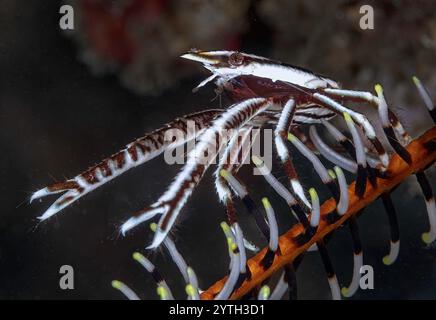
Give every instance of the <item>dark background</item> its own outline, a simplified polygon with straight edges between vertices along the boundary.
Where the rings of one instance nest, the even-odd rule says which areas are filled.
[[[95,50],[86,38],[86,30],[80,23],[81,10],[76,10],[78,31],[62,33],[58,25],[60,4],[54,1],[25,1],[1,0],[0,5],[0,148],[0,299],[117,299],[122,297],[109,285],[112,279],[122,279],[144,299],[156,299],[155,288],[150,276],[130,257],[135,250],[143,251],[152,238],[147,226],[141,226],[124,238],[120,236],[118,227],[134,211],[156,200],[179,170],[177,166],[167,166],[161,157],[127,173],[89,195],[40,225],[36,219],[56,198],[44,199],[29,205],[28,199],[32,192],[56,180],[72,177],[134,139],[180,115],[220,105],[210,85],[193,95],[191,89],[207,75],[196,64],[168,63],[164,59],[176,60],[176,55],[169,58],[158,50],[140,58],[163,68],[150,71],[150,80],[157,76],[174,80],[163,84],[157,80],[152,86],[133,85],[122,77],[129,78],[124,61],[101,63],[106,57],[100,54],[99,63],[84,62],[83,53]],[[231,5],[220,13],[226,23],[235,21],[235,33],[227,36],[233,41],[223,41],[223,32],[219,29],[205,40],[195,41],[197,35],[185,32],[182,46],[206,49],[235,48],[304,66],[338,80],[346,87],[370,90],[376,82],[382,82],[389,100],[413,134],[421,133],[430,123],[409,78],[417,73],[433,93],[436,88],[434,62],[436,43],[436,13],[433,1],[379,1],[373,3],[376,14],[375,30],[362,31],[358,26],[358,9],[365,1],[247,1],[247,7],[233,18]],[[388,252],[388,223],[380,203],[373,203],[359,220],[364,248],[364,263],[372,265],[375,271],[375,290],[359,291],[355,299],[436,298],[435,246],[427,247],[420,240],[421,233],[427,229],[424,203],[411,178],[410,183],[401,185],[393,196],[398,209],[402,237],[400,256],[393,266],[385,267],[380,260]],[[211,178],[207,176],[185,208],[174,235],[179,249],[198,274],[203,289],[227,273],[228,258],[219,223],[223,218],[223,208],[218,204]],[[329,299],[330,295],[324,269],[317,254],[308,254],[298,272],[299,297],[304,299]],[[337,232],[328,245],[341,285],[349,284],[352,268],[351,242],[346,228]],[[255,199],[268,194],[280,216],[282,233],[290,226],[285,207],[261,180],[251,176],[247,167],[240,175],[253,189]],[[184,297],[182,279],[167,256],[159,252],[150,254],[179,298]],[[59,267],[65,264],[73,265],[75,272],[75,290],[59,290]],[[176,32],[165,38],[158,33],[148,41],[150,46],[161,44],[162,50],[179,39]],[[241,219],[249,238],[261,245],[265,245],[242,209]],[[207,29],[214,10],[190,10],[193,19],[203,14],[198,30]],[[312,171],[301,162],[297,165],[307,186],[314,184]],[[171,15],[164,14],[153,21],[163,26],[171,23]],[[274,173],[281,178],[285,176],[276,166]],[[106,0],[105,5],[113,6],[115,2]],[[149,79],[145,71],[141,79]],[[79,9],[79,1],[72,4]]]

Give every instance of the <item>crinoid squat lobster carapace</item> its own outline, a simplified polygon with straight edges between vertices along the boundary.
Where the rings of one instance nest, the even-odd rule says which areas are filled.
[[[225,206],[227,222],[222,225],[228,240],[231,263],[230,274],[218,293],[203,297],[223,299],[229,298],[237,287],[250,279],[252,272],[245,249],[251,245],[244,237],[233,202],[234,197],[239,198],[255,219],[260,230],[269,242],[268,248],[259,263],[267,271],[274,263],[281,250],[274,211],[267,198],[263,200],[265,214],[260,210],[243,183],[236,175],[247,157],[271,186],[286,202],[299,222],[300,232],[295,237],[295,243],[302,246],[316,239],[312,246],[318,249],[327,272],[333,298],[340,298],[340,290],[325,245],[326,239],[318,236],[320,224],[334,226],[343,221],[353,201],[365,202],[367,189],[376,189],[392,178],[396,171],[391,169],[393,154],[396,160],[413,169],[408,173],[416,175],[426,200],[430,230],[423,235],[424,242],[431,243],[436,237],[436,213],[432,190],[423,170],[435,161],[430,159],[425,168],[414,165],[415,158],[408,148],[411,138],[395,115],[389,108],[380,85],[375,85],[375,93],[341,89],[336,81],[304,69],[254,55],[230,51],[206,51],[192,50],[181,57],[200,63],[211,72],[210,76],[199,84],[197,89],[212,81],[216,83],[218,93],[225,95],[233,104],[224,109],[211,109],[183,116],[131,143],[124,149],[73,178],[44,188],[34,193],[31,200],[58,193],[63,193],[39,219],[46,220],[88,193],[130,169],[144,163],[168,150],[195,141],[195,148],[188,153],[184,167],[159,199],[136,213],[120,227],[123,234],[143,222],[159,217],[157,224],[153,224],[154,240],[147,248],[155,248],[164,243],[179,266],[188,286],[187,292],[191,299],[199,298],[195,275],[177,252],[169,234],[188,199],[208,169],[217,162],[214,174],[219,201]],[[261,158],[255,155],[249,156],[251,147],[261,129],[271,125],[275,128],[272,141],[289,183],[289,188],[278,181]],[[328,214],[322,210],[316,191],[303,186],[294,167],[290,146],[305,158],[331,194],[335,204]],[[397,219],[388,189],[380,193],[389,218],[391,229],[391,249],[385,261],[388,265],[395,260],[399,250],[399,237]],[[364,114],[351,109],[343,105],[350,101],[376,110],[390,149],[382,143],[372,124]],[[355,273],[356,277],[362,264],[362,253],[357,223],[354,214],[346,218],[353,240]],[[173,297],[168,287],[160,276],[156,276],[155,267],[144,257],[137,254],[136,258],[156,277],[161,297]],[[418,79],[413,78],[431,115],[435,121],[435,109],[428,94]],[[285,289],[292,283],[293,271],[298,265],[298,260],[284,268],[281,283]],[[318,132],[316,126],[323,126],[331,137],[337,141],[337,146],[329,146]],[[329,121],[338,115],[344,119],[349,135],[345,134]],[[357,289],[357,278],[353,278],[351,284],[342,294],[350,297]],[[349,190],[343,170],[356,175],[356,181]],[[434,157],[434,135],[424,143],[428,153]],[[333,170],[326,168],[319,158],[319,154],[335,165]],[[268,288],[262,288],[258,298],[269,297]],[[114,282],[115,287],[126,292],[128,288],[120,282]],[[279,297],[282,289],[277,288],[270,297]],[[181,134],[168,136],[169,130],[178,130]],[[194,130],[189,130],[190,123],[194,124]]]

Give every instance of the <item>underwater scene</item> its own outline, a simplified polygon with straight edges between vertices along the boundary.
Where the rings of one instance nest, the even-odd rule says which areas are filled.
[[[436,7],[434,1],[389,0],[315,1],[291,0],[112,0],[24,1],[4,0],[0,2],[0,200],[0,300],[240,300],[257,305],[256,314],[264,313],[259,300],[436,300],[436,209],[434,200],[436,147]],[[183,308],[170,311],[175,315],[196,314]]]

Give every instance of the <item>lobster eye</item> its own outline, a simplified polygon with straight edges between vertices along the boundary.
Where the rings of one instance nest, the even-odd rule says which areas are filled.
[[[233,52],[229,57],[229,61],[228,61],[230,65],[235,67],[238,66],[242,65],[244,61],[244,57],[241,53],[237,52]]]

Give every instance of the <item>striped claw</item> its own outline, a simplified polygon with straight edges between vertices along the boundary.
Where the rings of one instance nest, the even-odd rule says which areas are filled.
[[[182,145],[196,137],[209,126],[213,118],[223,111],[213,109],[195,113],[179,118],[156,130],[136,140],[129,144],[122,150],[105,159],[98,164],[92,167],[73,178],[64,182],[56,183],[35,192],[30,198],[30,202],[36,199],[50,195],[66,192],[38,219],[45,220],[49,218],[65,208],[80,198],[96,189],[129,170],[146,162],[158,156],[168,149]],[[178,130],[183,134],[174,134],[175,140],[167,139],[166,135],[169,129]],[[195,124],[193,128],[189,127],[193,124]],[[134,223],[133,219],[130,223]]]

